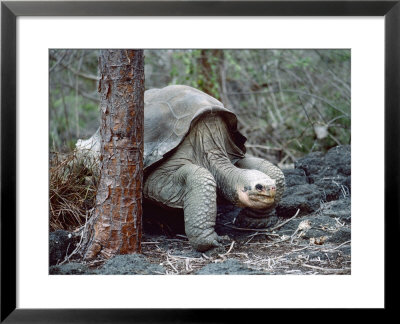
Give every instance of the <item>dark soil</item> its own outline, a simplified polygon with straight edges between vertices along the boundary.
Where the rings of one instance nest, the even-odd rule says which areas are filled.
[[[286,180],[286,191],[275,212],[271,213],[266,223],[269,228],[238,228],[235,222],[242,210],[221,199],[218,200],[218,210],[216,232],[227,239],[221,247],[202,253],[193,250],[185,236],[182,212],[174,210],[164,210],[154,206],[144,205],[144,229],[141,255],[131,255],[117,256],[109,260],[104,265],[91,266],[65,261],[65,257],[74,249],[78,241],[74,235],[65,231],[58,231],[50,234],[50,274],[219,274],[268,275],[291,274],[351,274],[351,185],[350,146],[340,146],[332,149],[324,155],[319,152],[312,153],[298,160],[293,169],[284,169]],[[273,230],[277,223],[282,225]]]
[[[66,256],[72,253],[79,241],[79,237],[78,237],[73,233],[67,231],[61,230],[57,230],[49,233],[49,264],[54,265],[59,263],[63,261]]]

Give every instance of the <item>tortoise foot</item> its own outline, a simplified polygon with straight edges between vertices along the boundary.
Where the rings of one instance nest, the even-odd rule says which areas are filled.
[[[200,237],[195,237],[189,238],[189,241],[193,248],[200,252],[204,252],[213,248],[220,247],[222,247],[221,241],[222,243],[223,239],[223,238],[219,236],[214,232],[209,235],[205,237],[204,236]]]

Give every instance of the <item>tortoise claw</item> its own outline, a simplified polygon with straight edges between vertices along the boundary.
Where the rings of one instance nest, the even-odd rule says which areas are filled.
[[[222,244],[216,240],[215,239],[212,243],[213,246],[216,247],[220,247]]]

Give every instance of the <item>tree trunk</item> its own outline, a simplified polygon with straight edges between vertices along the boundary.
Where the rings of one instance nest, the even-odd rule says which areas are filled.
[[[223,51],[219,49],[202,49],[200,57],[200,71],[199,76],[200,86],[201,90],[219,100],[221,99],[220,95],[221,81],[221,76],[219,72],[221,62],[224,58],[223,55]]]
[[[101,50],[99,61],[101,76],[98,89],[101,94],[100,106],[102,115],[101,126],[101,174],[96,199],[96,204],[92,220],[93,228],[87,232],[87,248],[84,258],[89,261],[99,257],[106,259],[117,254],[128,254],[141,251],[143,157],[144,90],[144,73],[143,50]]]

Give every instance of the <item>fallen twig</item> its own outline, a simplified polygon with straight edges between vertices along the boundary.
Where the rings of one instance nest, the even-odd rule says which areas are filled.
[[[297,209],[297,211],[294,216],[293,216],[287,220],[283,222],[278,224],[270,229],[268,230],[273,231],[280,228],[281,227],[296,217],[297,217],[300,211],[300,209]]]
[[[179,273],[179,271],[177,270],[169,259],[169,251],[167,254],[167,258],[166,260],[167,262],[176,273]]]
[[[85,213],[85,223],[84,223],[80,239],[79,243],[77,245],[70,255],[65,257],[64,260],[59,264],[62,265],[67,262],[69,262],[69,259],[81,249],[81,245],[85,235],[86,235],[86,229],[88,221],[88,214],[91,214],[93,210],[93,208]],[[67,250],[68,252],[68,247]],[[68,246],[69,248],[69,245]]]
[[[229,249],[226,253],[222,254],[219,254],[219,256],[225,256],[229,254],[233,248],[235,241],[232,241],[232,242]]]
[[[327,252],[338,249],[339,248],[344,245],[349,244],[347,243],[351,243],[351,240],[347,241],[333,248],[325,250],[321,250],[324,252]]]
[[[230,228],[233,229],[241,231],[258,232],[271,236],[279,236],[279,235],[271,233],[268,232],[271,232],[271,229],[260,229],[246,228],[238,227],[226,224],[222,224],[222,225]]]
[[[305,264],[304,263],[300,265],[302,266],[314,269],[323,271],[340,272],[347,272],[351,270],[351,268],[337,269],[328,268],[324,268],[316,266]]]

